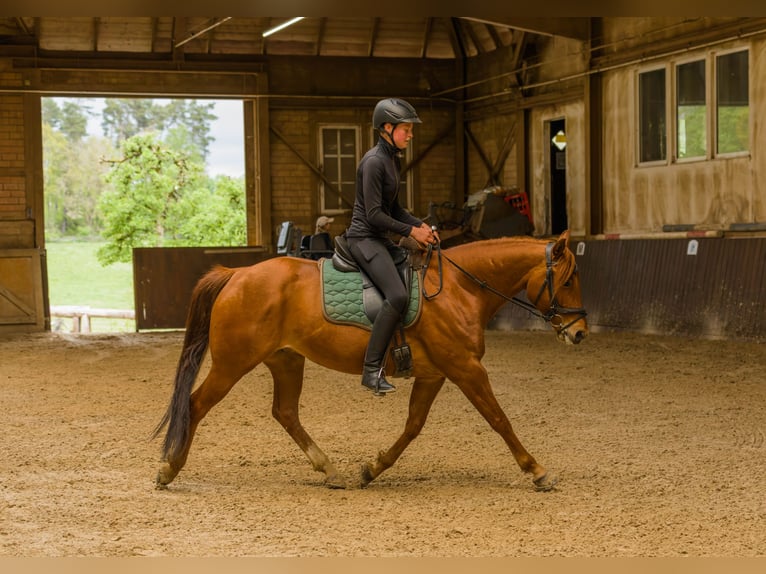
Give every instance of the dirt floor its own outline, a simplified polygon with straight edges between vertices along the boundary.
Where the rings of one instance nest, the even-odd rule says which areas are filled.
[[[182,338],[180,332],[72,335],[48,333],[0,338],[1,453],[0,476],[0,557],[136,556],[209,557],[637,557],[766,557],[766,344],[594,332],[580,347],[560,344],[550,332],[489,332],[485,363],[497,395],[526,448],[561,479],[554,492],[535,493],[529,476],[522,474],[504,444],[455,387],[447,384],[437,399],[423,432],[395,465],[365,489],[329,490],[298,448],[270,414],[270,378],[262,365],[241,381],[201,424],[186,467],[166,491],[155,490],[154,480],[159,464],[159,440],[148,439],[166,406]],[[360,466],[393,443],[403,428],[411,380],[397,379],[399,392],[380,399],[361,389],[357,377],[334,373],[309,363],[302,405],[303,423],[352,484],[357,484]]]

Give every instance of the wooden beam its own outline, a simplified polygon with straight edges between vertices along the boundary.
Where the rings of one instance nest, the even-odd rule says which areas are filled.
[[[482,148],[479,144],[475,137],[470,130],[468,126],[465,127],[465,132],[468,137],[469,141],[473,144],[479,155],[482,161],[490,174],[491,183],[496,184],[498,183],[492,179],[493,166],[489,159]]]
[[[225,17],[214,21],[210,24],[206,26],[202,29],[189,35],[185,38],[179,41],[174,44],[174,48],[178,48],[191,41],[213,30],[224,23],[231,19],[233,17]]]
[[[368,48],[368,57],[372,57],[374,52],[374,48],[379,28],[380,22],[380,18],[376,17],[373,19]]]
[[[151,22],[151,52],[154,53],[155,51],[155,43],[157,38],[157,34],[159,18],[157,17],[152,17]]]
[[[421,58],[425,58],[427,53],[427,49],[431,38],[434,18],[430,17],[425,19],[425,26],[422,45],[421,50]]]
[[[491,25],[524,31],[547,36],[560,36],[584,41],[589,38],[589,17],[568,17],[554,18],[532,17],[499,17],[487,18],[461,17],[463,19]]]
[[[92,49],[94,52],[98,52],[98,42],[100,26],[100,17],[94,17],[92,24],[92,32],[93,36],[92,41]]]
[[[171,33],[172,41],[171,48],[174,62],[180,62],[184,60],[184,50],[183,45],[177,43],[177,39],[186,35],[187,31],[187,17],[173,17],[172,35]]]
[[[507,134],[502,147],[491,170],[490,177],[485,187],[487,187],[493,182],[498,185],[502,185],[499,175],[512,148],[515,141],[516,122],[514,122]]]
[[[487,32],[488,32],[494,44],[494,48],[496,49],[504,47],[503,43],[499,35],[495,26],[493,25],[486,25]]]
[[[274,246],[274,232],[272,218],[273,204],[272,200],[273,194],[271,179],[271,145],[269,136],[270,128],[270,119],[269,98],[262,97],[255,99],[252,109],[254,124],[254,144],[252,148],[255,155],[254,159],[255,197],[254,214],[255,232],[252,245],[262,245],[271,251]],[[269,90],[268,83],[268,74],[257,74],[257,93],[262,94],[267,94]]]
[[[321,48],[323,43],[326,30],[326,24],[327,18],[323,17],[319,19],[318,33],[317,36],[315,56],[320,56],[321,52]]]
[[[25,35],[31,36],[32,34],[29,29],[24,20],[22,17],[15,17],[16,21],[19,28],[23,31]]]
[[[448,33],[452,45],[455,58],[464,61],[466,57],[467,53],[465,48],[464,41],[460,33],[460,27],[459,18],[452,17],[447,20],[448,24]]]
[[[472,25],[471,22],[467,22],[464,26],[461,26],[467,34],[479,54],[483,54],[487,52],[484,47],[478,38]]]
[[[515,41],[511,64],[511,70],[521,70],[521,66],[523,61],[523,57],[528,38],[528,34],[523,31],[513,32]],[[517,86],[522,86],[525,81],[524,73],[522,71],[518,71],[512,75],[515,80]]]

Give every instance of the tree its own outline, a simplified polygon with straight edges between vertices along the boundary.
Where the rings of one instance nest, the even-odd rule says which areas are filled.
[[[111,152],[111,145],[107,140],[93,136],[83,138],[80,126],[85,125],[86,117],[77,107],[58,106],[54,100],[44,98],[43,103],[44,116],[43,131],[43,164],[45,187],[45,228],[50,237],[97,235],[101,229],[96,210],[97,200],[106,185],[103,178],[107,168],[99,161],[101,154]]]
[[[68,100],[64,100],[60,107],[55,99],[47,98],[43,98],[42,109],[43,122],[49,125],[55,130],[63,134],[69,142],[77,143],[87,136],[88,108],[83,106],[76,102]]]
[[[208,188],[197,188],[188,198],[191,209],[191,216],[182,223],[181,232],[188,245],[210,245],[233,246],[246,244],[246,211],[243,180],[219,175]]]
[[[193,143],[197,148],[203,159],[208,156],[210,143],[214,140],[210,135],[210,122],[217,118],[212,112],[214,104],[190,100],[172,99],[165,105],[156,100],[133,98],[134,99],[114,98],[106,100],[102,116],[102,128],[105,136],[109,137],[115,145],[137,134],[148,131],[156,131],[165,136],[175,128],[184,127]]]
[[[88,106],[81,101],[43,98],[43,136],[46,215],[46,232],[53,236],[101,236],[109,242],[98,254],[103,264],[131,260],[133,247],[171,245],[240,245],[246,243],[244,192],[244,180],[223,177],[212,180],[205,174],[205,159],[211,141],[209,122],[216,117],[211,111],[213,103],[171,99],[165,104],[146,99],[107,99],[105,103],[102,125],[105,133],[119,143],[116,149],[108,139],[87,135]]]
[[[241,181],[223,177],[211,181],[204,173],[204,163],[177,149],[173,149],[160,140],[157,133],[135,135],[122,144],[122,159],[110,160],[111,170],[106,178],[114,187],[100,197],[99,210],[104,222],[103,237],[108,241],[96,254],[103,265],[119,261],[130,262],[133,247],[213,245],[240,245],[245,243],[244,185]]]

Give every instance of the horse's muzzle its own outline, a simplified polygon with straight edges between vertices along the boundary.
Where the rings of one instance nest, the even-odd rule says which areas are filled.
[[[578,344],[588,335],[587,329],[583,329],[571,330],[567,328],[559,331],[557,333],[559,340],[567,344]]]
[[[571,333],[567,332],[567,335],[571,340],[573,344],[579,344],[587,335],[587,331],[583,330],[576,330],[573,336]]]

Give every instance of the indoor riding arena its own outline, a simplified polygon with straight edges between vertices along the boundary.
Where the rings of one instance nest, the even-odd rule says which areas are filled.
[[[48,333],[3,338],[0,347],[5,428],[0,438],[5,461],[0,472],[4,523],[1,552],[4,556],[409,557],[762,557],[766,503],[762,491],[766,394],[762,370],[766,357],[763,344],[624,333],[593,333],[580,346],[564,346],[548,331],[489,331],[485,364],[497,397],[524,446],[560,480],[552,492],[536,492],[529,477],[521,472],[503,442],[454,386],[445,384],[421,433],[395,465],[364,489],[358,487],[360,467],[394,442],[403,429],[411,380],[396,378],[397,392],[378,399],[362,389],[356,376],[335,373],[308,363],[301,405],[304,426],[335,463],[350,485],[344,490],[329,489],[282,427],[271,416],[271,378],[264,366],[247,375],[201,423],[186,466],[166,490],[154,489],[161,441],[148,439],[166,408],[183,334],[177,333],[63,335]]]
[[[307,17],[264,37],[283,17],[0,17],[0,452],[0,558],[514,558],[766,558],[766,234],[766,142],[766,18]],[[459,387],[463,341],[440,367],[451,374],[434,401],[422,430],[391,467],[366,485],[362,470],[404,435],[414,378],[394,377],[398,392],[376,397],[360,385],[359,375],[333,371],[307,359],[299,406],[302,425],[337,468],[346,488],[332,488],[272,414],[273,378],[263,363],[245,375],[199,424],[185,465],[172,482],[158,489],[164,431],[153,437],[172,397],[192,288],[213,264],[241,267],[301,256],[298,242],[321,215],[332,219],[331,235],[341,235],[350,222],[355,164],[374,143],[369,115],[378,98],[405,97],[423,118],[403,162],[400,196],[403,206],[439,229],[444,246],[428,263],[428,270],[455,282],[449,254],[480,241],[566,241],[573,265],[567,278],[547,247],[520,280],[459,282],[468,290],[500,292],[506,300],[485,326],[483,361],[493,393],[524,447],[547,471],[550,488],[540,492],[501,437],[502,419],[483,416]],[[246,246],[136,247],[132,251],[135,329],[125,332],[71,332],[53,330],[46,245],[42,102],[45,97],[220,98],[242,101],[244,123]],[[567,318],[581,307],[587,312],[577,337],[565,336]],[[444,319],[462,327],[478,321],[464,312]],[[575,303],[556,305],[556,295],[566,291]],[[344,141],[347,162],[330,141]],[[198,384],[212,366],[206,354]],[[360,339],[369,331],[348,325]],[[293,346],[275,350],[294,357]]]

